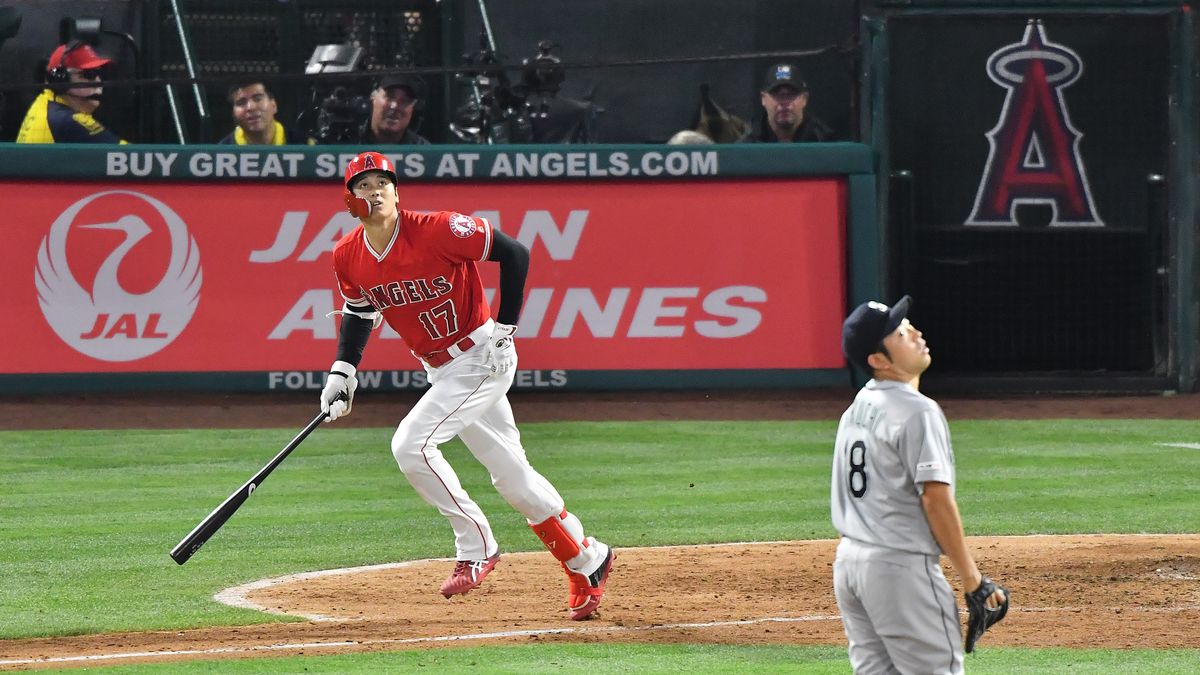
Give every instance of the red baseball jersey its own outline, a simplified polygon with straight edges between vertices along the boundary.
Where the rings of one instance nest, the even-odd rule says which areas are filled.
[[[476,262],[485,260],[491,252],[493,229],[488,220],[451,212],[423,213],[401,210],[398,226],[383,251],[375,251],[367,240],[365,228],[361,225],[338,242],[333,251],[334,269],[341,294],[350,305],[372,305],[416,354],[422,355],[446,349],[487,321],[491,312],[484,293]]]

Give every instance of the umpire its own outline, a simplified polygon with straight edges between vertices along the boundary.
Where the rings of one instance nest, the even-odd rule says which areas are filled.
[[[907,295],[892,307],[872,301],[858,306],[843,323],[842,346],[848,361],[872,376],[840,419],[835,445],[831,487],[831,512],[834,525],[841,535],[834,566],[835,592],[849,646],[849,657],[855,673],[963,673],[963,648],[957,603],[940,565],[940,554],[948,555],[966,591],[969,618],[965,652],[971,652],[986,628],[1006,615],[1009,593],[981,574],[966,543],[954,492],[955,468],[947,421],[938,403],[918,392],[920,376],[931,364],[931,354],[921,332],[906,319],[911,300]]]

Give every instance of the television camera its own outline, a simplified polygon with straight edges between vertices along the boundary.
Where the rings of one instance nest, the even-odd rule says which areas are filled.
[[[587,142],[591,125],[577,125],[578,129],[564,137],[561,131],[562,124],[555,124],[552,118],[582,107],[590,109],[589,104],[557,98],[566,74],[560,59],[551,52],[558,46],[547,40],[539,41],[536,56],[522,60],[520,80],[515,83],[511,82],[495,51],[488,45],[486,34],[481,36],[481,49],[475,54],[463,55],[468,67],[455,75],[455,81],[465,92],[466,101],[457,108],[449,127],[454,137],[463,142],[477,144],[562,142]]]
[[[352,144],[360,141],[362,130],[370,115],[371,107],[369,97],[361,95],[353,95],[344,86],[338,86],[326,97],[322,99],[316,109],[316,121],[312,136],[318,144]]]
[[[321,86],[319,82],[313,86],[311,103],[301,116],[307,121],[307,125],[296,124],[308,132],[311,139],[320,144],[354,144],[364,141],[372,111],[371,96],[359,93],[365,78],[370,77],[373,83],[367,88],[372,88],[388,80],[390,76],[379,77],[362,73],[363,78],[355,79],[354,86],[338,85],[330,89]],[[330,44],[317,46],[306,67],[305,74],[318,75],[329,73],[361,73],[361,64],[365,57],[363,48],[350,44]],[[410,50],[406,48],[393,55],[394,68],[411,68],[414,60]],[[418,100],[417,110],[421,109],[420,102],[426,96],[422,78],[414,75],[406,78]]]

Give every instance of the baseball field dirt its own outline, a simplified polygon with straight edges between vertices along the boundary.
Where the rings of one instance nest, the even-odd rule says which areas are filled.
[[[753,644],[845,644],[832,593],[833,541],[792,542],[620,549],[599,616],[589,622],[569,622],[565,609],[565,579],[550,556],[540,553],[508,553],[480,589],[448,601],[436,592],[450,565],[446,560],[423,561],[269,580],[223,593],[226,601],[306,618],[300,622],[200,629],[0,641],[0,661],[24,661],[1,669],[307,654],[558,641]],[[1193,647],[1200,628],[1200,535],[1069,535],[1022,537],[977,537],[970,540],[982,569],[1010,585],[1015,604],[1001,630],[987,633],[981,645],[1146,648]],[[297,409],[313,406],[317,395],[185,395],[14,397],[2,399],[7,413],[0,429],[293,427]],[[685,393],[514,393],[511,398],[519,423],[558,420],[605,420],[836,419],[853,395],[850,390]],[[1053,397],[987,399],[941,398],[949,419],[1125,418],[1196,419],[1200,414],[1200,395],[1169,396]],[[356,425],[391,427],[414,396],[373,394],[372,405],[355,406]]]

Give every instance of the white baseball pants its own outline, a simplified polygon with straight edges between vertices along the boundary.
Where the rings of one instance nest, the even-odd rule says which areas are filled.
[[[835,593],[849,645],[849,656],[855,675],[903,673],[907,674],[956,675],[963,673],[963,646],[956,601],[936,556],[901,551],[870,545],[844,537],[838,545],[834,568]]]
[[[494,486],[503,498],[531,523],[538,523],[564,511],[564,501],[553,485],[529,465],[506,393],[515,378],[515,367],[503,376],[491,376],[487,366],[487,339],[493,323],[489,321],[477,331],[482,333],[475,346],[438,368],[426,367],[431,386],[398,426],[391,443],[392,452],[402,472],[418,494],[447,518],[454,530],[457,560],[481,560],[498,552],[498,546],[487,518],[463,488],[456,474],[439,449],[440,445],[458,435],[469,450],[488,469]]]

